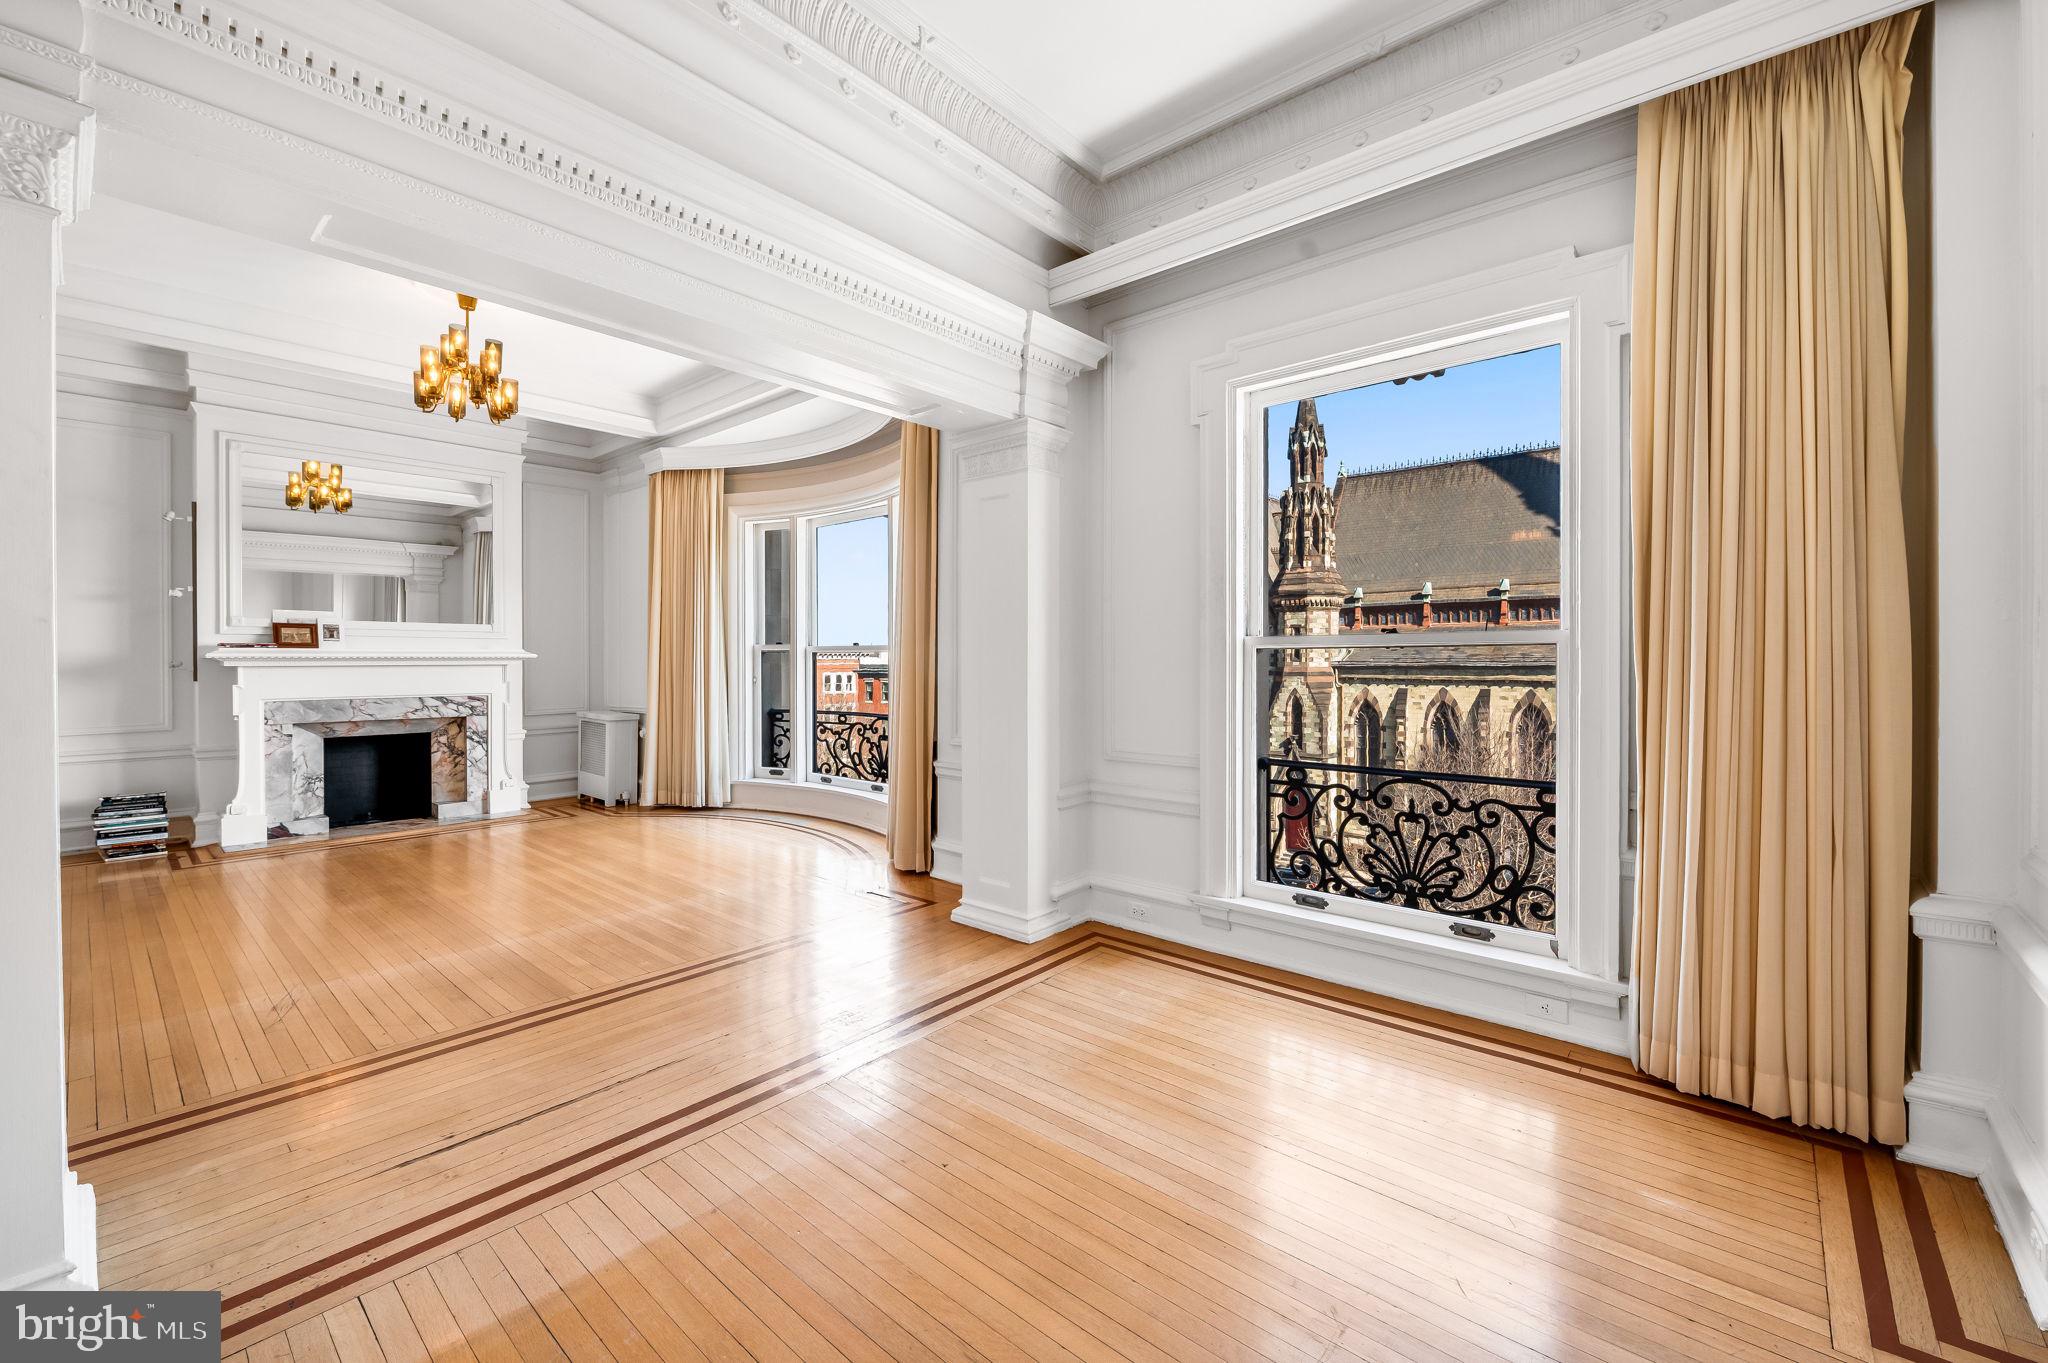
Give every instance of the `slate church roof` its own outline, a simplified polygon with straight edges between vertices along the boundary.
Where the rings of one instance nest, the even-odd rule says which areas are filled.
[[[1510,578],[1517,593],[1557,587],[1559,576],[1559,451],[1553,448],[1483,455],[1343,476],[1337,481],[1335,543],[1338,571],[1347,590],[1363,590],[1366,599],[1408,599],[1428,580],[1440,596],[1493,588],[1501,578]]]

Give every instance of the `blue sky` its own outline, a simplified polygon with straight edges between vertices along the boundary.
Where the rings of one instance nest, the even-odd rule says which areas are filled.
[[[815,640],[821,646],[858,644],[886,646],[889,641],[889,537],[887,517],[878,516],[826,525],[817,530],[815,569],[817,574]]]
[[[1561,430],[1559,348],[1553,345],[1450,368],[1443,377],[1397,385],[1390,381],[1317,397],[1317,409],[1328,439],[1327,480],[1334,485],[1340,469],[1354,472],[1532,441],[1557,442]],[[1268,493],[1277,496],[1288,484],[1287,437],[1297,406],[1291,401],[1267,408]]]

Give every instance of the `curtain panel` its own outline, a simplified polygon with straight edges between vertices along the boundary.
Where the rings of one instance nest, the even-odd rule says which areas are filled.
[[[1901,163],[1913,14],[1894,17],[1661,98],[1639,111],[1632,427],[1641,826],[1634,971],[1641,1066],[1683,1090],[1743,1104],[1763,1114],[1892,1144],[1904,1141],[1912,690],[1901,474],[1906,382],[1906,253]]]
[[[901,434],[897,599],[894,637],[891,642],[891,688],[888,761],[889,791],[888,849],[896,870],[928,873],[932,867],[936,723],[939,432],[905,422]]]
[[[643,803],[662,806],[703,807],[724,805],[730,800],[723,581],[724,495],[722,470],[662,470],[649,477],[648,696],[644,744]]]

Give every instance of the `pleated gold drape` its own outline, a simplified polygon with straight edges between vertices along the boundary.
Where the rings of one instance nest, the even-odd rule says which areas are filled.
[[[1901,177],[1902,121],[1911,83],[1903,62],[1916,17],[1907,13],[1653,101],[1639,113],[1632,433],[1641,819],[1635,971],[1641,1065],[1678,1086],[1809,1125],[1894,1144],[1903,1141],[1912,713],[1907,585],[1900,485],[1906,373],[1906,249]]]
[[[899,870],[924,873],[932,868],[932,853],[936,719],[936,650],[938,571],[938,431],[905,422],[901,434],[897,596],[895,635],[891,643],[891,688],[888,762],[889,780],[888,845],[893,865]]]
[[[649,478],[648,699],[644,748],[646,804],[700,808],[729,802],[726,676],[723,623],[723,470],[658,471]]]

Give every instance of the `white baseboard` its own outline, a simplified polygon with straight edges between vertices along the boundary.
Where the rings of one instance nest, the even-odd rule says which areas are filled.
[[[1970,1081],[1917,1072],[1904,1090],[1909,1110],[1909,1143],[1898,1151],[1901,1159],[1979,1180],[2038,1327],[2048,1331],[2048,1171],[2005,1100],[1994,1091]]]
[[[950,914],[952,921],[1021,942],[1037,942],[1075,925],[1082,919],[1063,913],[1052,911],[1027,917],[997,906],[965,900]]]
[[[547,774],[530,777],[527,783],[527,801],[574,797],[578,792],[578,774],[573,772]]]
[[[957,844],[935,836],[933,840],[933,868],[931,873],[934,878],[944,880],[956,885],[962,884],[964,879],[962,850]]]
[[[94,1291],[98,1289],[96,1226],[96,1200],[92,1185],[79,1181],[75,1173],[67,1169],[64,1193],[64,1257],[19,1274],[0,1283],[0,1291]]]

